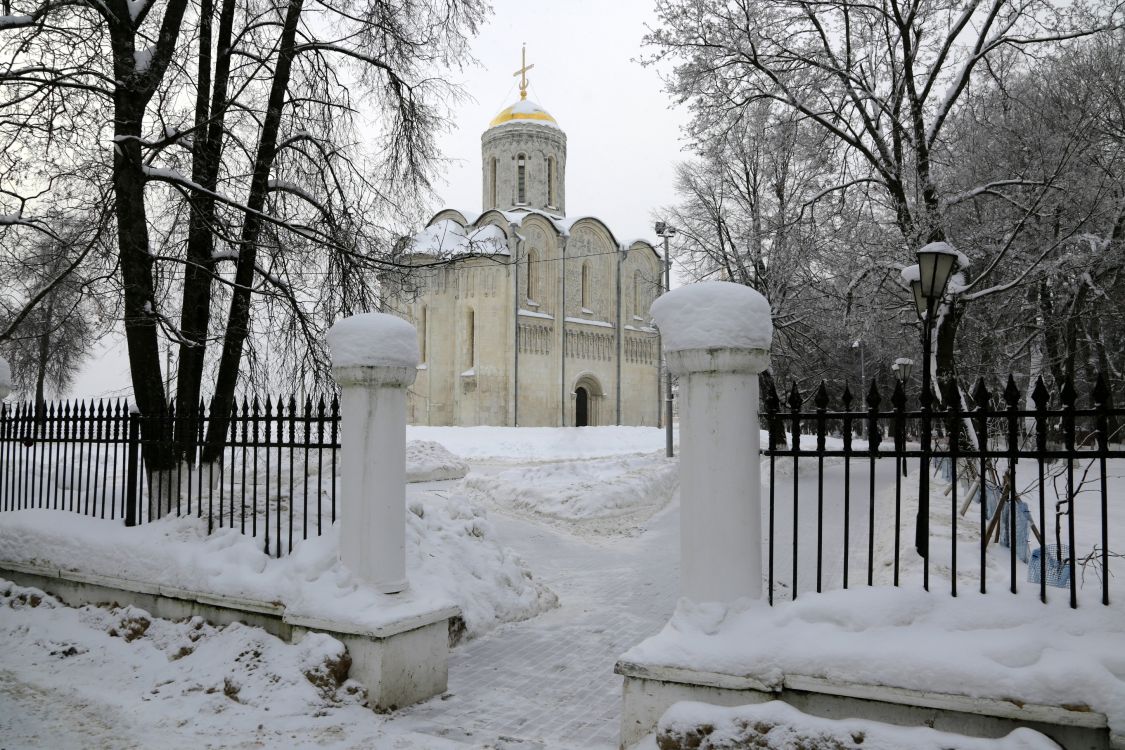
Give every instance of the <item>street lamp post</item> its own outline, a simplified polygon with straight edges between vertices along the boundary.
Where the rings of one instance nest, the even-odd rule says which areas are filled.
[[[909,282],[915,301],[918,314],[923,324],[923,361],[921,402],[922,420],[921,447],[921,464],[919,474],[919,505],[916,523],[916,549],[924,561],[924,586],[928,591],[929,567],[928,553],[929,527],[929,453],[931,443],[932,409],[933,404],[932,383],[932,336],[936,311],[945,293],[949,279],[958,261],[958,254],[947,242],[934,242],[923,246],[916,254],[918,264],[903,270],[903,279]]]
[[[673,447],[673,401],[672,378],[670,370],[665,367],[665,418],[666,440],[666,456],[671,458],[674,454]],[[677,230],[673,227],[664,222],[656,222],[655,227],[656,234],[663,238],[664,258],[664,292],[670,291],[670,269],[669,238],[675,235]]]

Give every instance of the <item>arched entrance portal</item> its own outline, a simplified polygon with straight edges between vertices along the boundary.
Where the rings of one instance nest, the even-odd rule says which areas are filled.
[[[573,425],[580,427],[602,424],[599,418],[599,406],[603,396],[603,391],[597,379],[591,373],[584,373],[578,377],[575,383],[573,394],[574,400]]]
[[[581,427],[589,425],[589,394],[585,387],[580,386],[576,389],[575,418],[575,426]]]

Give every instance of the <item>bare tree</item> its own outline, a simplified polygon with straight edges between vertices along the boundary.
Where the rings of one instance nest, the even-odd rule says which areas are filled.
[[[654,59],[676,63],[668,84],[672,93],[695,110],[696,130],[726,126],[733,113],[747,112],[756,102],[771,101],[818,127],[839,145],[840,181],[824,189],[821,199],[865,185],[875,186],[874,217],[897,230],[899,240],[881,264],[899,267],[922,243],[957,238],[949,221],[949,207],[989,191],[1035,207],[1051,188],[1041,179],[1025,180],[997,174],[976,185],[955,185],[935,157],[948,143],[950,124],[979,74],[1013,58],[1024,59],[1117,26],[1120,9],[1115,4],[1060,4],[1042,0],[1013,3],[1002,0],[889,0],[859,4],[846,0],[811,3],[800,0],[659,0],[657,7],[660,24],[646,39],[657,51]],[[953,377],[954,336],[963,304],[955,304],[937,318],[936,333],[939,382]],[[962,285],[970,289],[980,284],[980,273]],[[996,263],[985,266],[985,275],[995,270]]]
[[[229,415],[255,325],[253,310],[262,305],[272,323],[280,317],[323,372],[323,330],[340,309],[364,309],[373,297],[374,272],[384,266],[397,229],[395,214],[409,215],[412,199],[427,188],[435,156],[434,136],[457,92],[438,75],[466,59],[466,36],[475,32],[488,7],[479,0],[364,0],[348,5],[300,0],[200,0],[198,7],[185,0],[32,0],[23,7],[17,1],[0,21],[1,139],[16,146],[17,155],[2,164],[13,188],[2,195],[6,231],[51,231],[41,209],[56,197],[50,189],[76,154],[101,167],[115,217],[117,277],[135,398],[143,414],[163,415],[168,403],[160,368],[160,339],[171,339],[179,348],[178,400],[186,407],[210,392],[213,414]],[[193,443],[166,438],[146,443],[146,461],[153,471],[195,454]],[[213,422],[203,459],[217,459],[227,426],[221,418]],[[211,344],[218,344],[211,383],[203,384]],[[348,298],[328,289],[343,277]]]

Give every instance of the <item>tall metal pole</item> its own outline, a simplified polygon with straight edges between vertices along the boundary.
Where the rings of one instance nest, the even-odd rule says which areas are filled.
[[[865,360],[864,349],[862,340],[859,340],[860,359],[861,369],[861,386],[866,387],[865,379]]]
[[[932,326],[937,300],[931,297],[926,299],[926,316],[924,321],[923,346],[924,360],[922,390],[920,397],[922,415],[921,452],[919,475],[919,503],[916,524],[916,548],[924,563],[924,588],[928,591],[929,573],[928,548],[929,534],[929,456],[931,438],[932,377],[931,366]]]
[[[673,401],[672,378],[670,369],[666,365],[665,370],[665,417],[666,439],[666,457],[673,457],[674,453],[673,446]],[[670,228],[666,228],[663,235],[664,245],[664,292],[670,291],[670,266],[669,243]]]

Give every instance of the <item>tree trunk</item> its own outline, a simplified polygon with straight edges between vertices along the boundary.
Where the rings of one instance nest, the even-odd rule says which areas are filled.
[[[123,290],[125,332],[134,397],[138,409],[145,418],[164,417],[167,408],[166,395],[161,373],[154,282],[154,260],[150,252],[145,200],[146,177],[141,146],[145,108],[169,63],[187,4],[186,0],[170,0],[163,17],[155,51],[144,69],[137,70],[135,42],[137,31],[127,3],[122,0],[113,0],[106,8],[115,79],[114,94],[114,159],[113,182],[119,261]],[[159,418],[155,429],[150,421],[147,434],[142,426],[142,455],[149,472],[170,468],[174,462],[170,434]]]
[[[198,66],[199,82],[195,118],[195,139],[193,143],[193,181],[205,188],[192,195],[181,316],[181,333],[184,339],[180,342],[176,400],[181,408],[199,409],[208,333],[211,316],[214,240],[215,200],[206,191],[216,192],[220,157],[225,134],[223,129],[229,74],[231,40],[234,14],[234,0],[223,0],[218,39],[218,56],[215,62],[214,91],[210,91],[211,55],[211,18],[214,9],[211,0],[203,0],[201,8],[200,57]],[[198,431],[190,425],[177,436],[176,455],[191,466],[194,462]]]
[[[281,36],[279,53],[265,117],[262,128],[247,205],[250,211],[245,214],[232,296],[203,455],[204,464],[220,460],[226,439],[230,413],[234,402],[234,391],[237,386],[244,344],[249,331],[251,288],[256,268],[256,251],[263,224],[260,214],[264,207],[267,194],[269,177],[276,155],[277,139],[295,52],[297,30],[301,16],[303,0],[290,0]]]

